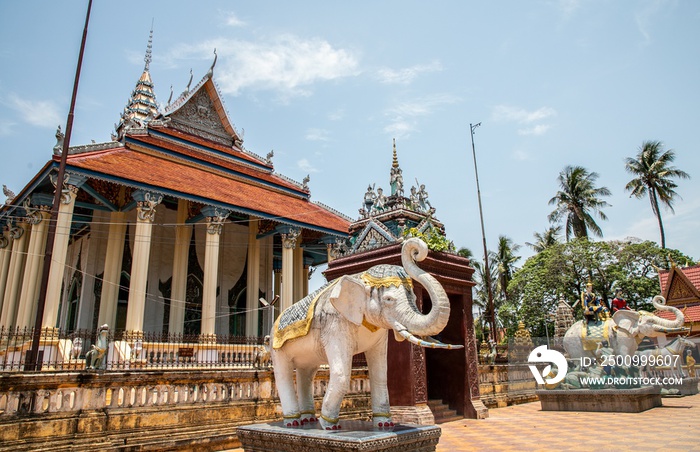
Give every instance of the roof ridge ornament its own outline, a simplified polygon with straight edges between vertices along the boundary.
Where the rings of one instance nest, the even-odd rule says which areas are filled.
[[[215,47],[213,52],[214,54],[214,59],[212,64],[209,70],[206,75],[207,77],[211,78],[213,75],[213,71],[217,61],[218,57],[216,50],[216,48]]]

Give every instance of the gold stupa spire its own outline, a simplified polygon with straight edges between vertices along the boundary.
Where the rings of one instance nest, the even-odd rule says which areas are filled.
[[[399,166],[396,147],[395,138],[393,140],[393,155],[392,168],[398,168]]]

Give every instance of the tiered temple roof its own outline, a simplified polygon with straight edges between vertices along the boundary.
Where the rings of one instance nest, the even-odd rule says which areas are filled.
[[[435,216],[435,209],[430,205],[427,192],[424,185],[412,186],[410,190],[410,195],[406,197],[403,185],[403,175],[398,160],[396,144],[394,139],[389,184],[390,188],[388,196],[384,194],[384,190],[375,184],[369,185],[364,197],[362,206],[359,210],[359,218],[348,227],[351,236],[350,245],[344,254],[348,255],[378,248],[401,241],[411,229],[421,234],[428,233],[435,230],[444,235],[444,226]]]

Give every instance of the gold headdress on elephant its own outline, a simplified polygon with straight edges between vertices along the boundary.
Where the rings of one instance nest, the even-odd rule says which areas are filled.
[[[391,286],[400,287],[406,287],[410,289],[413,287],[411,278],[402,267],[391,265],[378,265],[363,273],[360,277],[367,285],[373,288],[387,288]]]

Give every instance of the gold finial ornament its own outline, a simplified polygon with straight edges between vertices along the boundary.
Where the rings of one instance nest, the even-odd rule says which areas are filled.
[[[396,147],[395,138],[393,140],[393,156],[392,167],[394,168],[398,168],[399,166]]]

